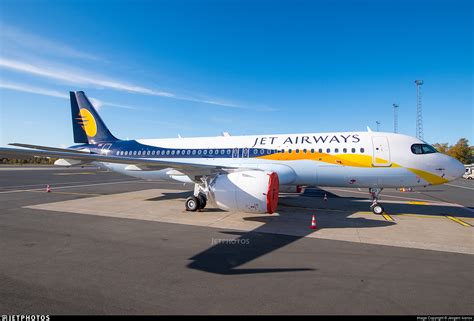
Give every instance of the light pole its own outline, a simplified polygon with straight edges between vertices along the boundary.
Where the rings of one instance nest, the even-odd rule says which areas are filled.
[[[394,103],[392,106],[393,106],[394,112],[394,133],[398,133],[398,109],[399,105]]]

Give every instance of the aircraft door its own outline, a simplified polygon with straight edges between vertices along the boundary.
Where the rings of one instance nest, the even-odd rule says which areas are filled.
[[[380,167],[386,167],[391,166],[391,162],[390,153],[389,143],[387,137],[381,136],[374,136],[373,138],[372,136],[373,152],[373,158],[372,162],[373,166]]]
[[[232,158],[238,158],[239,156],[239,148],[235,148],[233,149]]]

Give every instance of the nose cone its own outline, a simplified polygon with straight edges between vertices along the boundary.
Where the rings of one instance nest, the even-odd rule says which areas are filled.
[[[465,172],[465,168],[463,164],[459,161],[453,157],[449,157],[446,168],[447,179],[452,180],[462,177]]]

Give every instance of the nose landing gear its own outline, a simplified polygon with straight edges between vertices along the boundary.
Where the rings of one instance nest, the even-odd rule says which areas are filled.
[[[380,214],[384,213],[384,209],[382,205],[378,203],[379,197],[379,195],[383,189],[384,188],[378,188],[374,187],[376,188],[369,188],[369,192],[371,195],[372,199],[372,203],[370,207],[373,213],[376,214],[380,215]]]

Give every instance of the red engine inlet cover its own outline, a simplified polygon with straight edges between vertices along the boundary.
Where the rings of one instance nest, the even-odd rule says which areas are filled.
[[[269,179],[267,197],[266,202],[267,208],[267,212],[270,214],[274,213],[276,209],[278,204],[279,190],[279,179],[277,173],[273,172],[269,174],[268,173]]]

